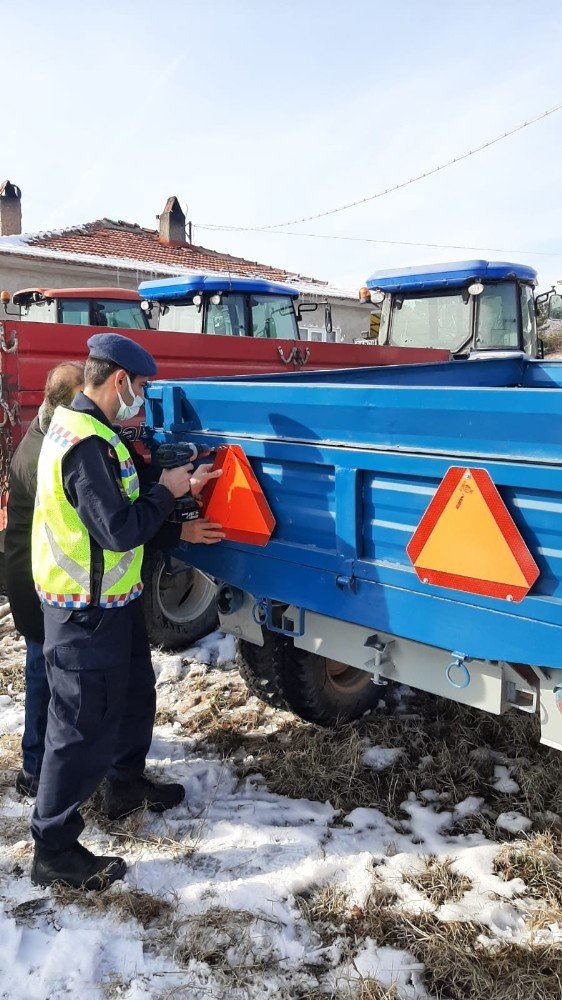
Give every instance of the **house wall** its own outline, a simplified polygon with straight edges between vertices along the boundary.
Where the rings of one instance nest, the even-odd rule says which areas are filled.
[[[97,286],[120,287],[136,290],[140,281],[158,277],[158,273],[151,270],[136,270],[66,261],[22,256],[10,253],[0,253],[0,289],[6,289],[11,293],[27,287],[93,287]]]

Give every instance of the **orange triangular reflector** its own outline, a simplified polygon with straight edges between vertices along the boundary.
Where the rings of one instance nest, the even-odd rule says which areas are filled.
[[[419,577],[423,582],[486,596],[518,601],[523,599],[539,575],[539,570],[491,478],[485,469],[451,467],[445,475],[407,547],[407,552]]]
[[[227,539],[261,546],[266,545],[275,526],[275,520],[260,485],[242,448],[236,445],[230,445],[218,449],[213,469],[222,468],[222,476],[209,482],[202,494],[204,516],[211,521],[222,525]]]

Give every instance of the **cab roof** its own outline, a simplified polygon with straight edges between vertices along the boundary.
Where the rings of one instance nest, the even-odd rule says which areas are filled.
[[[378,289],[392,293],[396,293],[420,290],[437,290],[443,288],[463,288],[477,280],[491,282],[515,279],[535,285],[537,280],[537,272],[529,266],[514,263],[479,260],[471,260],[447,263],[424,265],[416,267],[387,270],[376,272],[367,279],[366,284],[369,289]]]
[[[71,298],[84,299],[104,299],[128,301],[141,301],[136,291],[122,288],[102,287],[45,288],[34,287],[18,290],[12,296],[12,301],[16,304],[27,298],[35,295],[40,298],[49,299]]]
[[[257,278],[230,277],[225,275],[188,274],[183,276],[142,282],[139,286],[139,294],[145,298],[161,302],[184,299],[193,294],[207,292],[231,292],[279,295],[285,295],[297,299],[299,292],[292,286]]]

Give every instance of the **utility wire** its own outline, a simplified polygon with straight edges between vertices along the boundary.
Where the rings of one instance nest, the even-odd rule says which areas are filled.
[[[433,168],[381,191],[330,210],[260,228],[244,226],[237,227],[213,227],[226,231],[258,231],[269,231],[322,218],[336,214],[380,198],[388,194],[408,186],[418,181],[431,176],[484,150],[547,117],[562,109],[562,102],[556,106],[530,119],[482,144],[455,157]],[[201,228],[214,228],[209,225],[193,223]]]
[[[559,111],[562,107],[562,103],[556,106],[478,146],[408,180],[399,183],[380,192],[346,204],[337,208],[281,223],[266,227],[272,229],[301,223],[327,217],[371,201],[393,192],[439,172],[454,164],[462,161],[543,119]]]
[[[332,235],[286,231],[272,231],[266,227],[256,228],[225,226],[210,224],[199,224],[193,223],[193,227],[197,226],[205,230],[227,232],[250,232],[266,233],[270,235],[343,241],[349,241],[369,243],[382,245],[405,246],[436,249],[469,250],[490,253],[497,253],[546,256],[551,257],[562,257],[562,251],[545,251],[483,247],[464,245],[430,243],[409,241],[387,240],[356,236]]]

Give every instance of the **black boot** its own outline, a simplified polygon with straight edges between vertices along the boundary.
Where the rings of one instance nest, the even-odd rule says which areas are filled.
[[[185,798],[185,791],[182,785],[174,783],[156,783],[142,776],[127,782],[121,781],[107,781],[104,794],[104,811],[109,819],[114,820],[122,818],[145,806],[150,810],[156,812],[162,812],[179,804]]]
[[[44,851],[36,846],[31,872],[31,881],[36,885],[47,887],[57,883],[69,887],[100,891],[106,888],[115,881],[124,878],[127,865],[121,857],[97,856],[88,851],[83,845],[77,843],[70,850],[59,852]]]
[[[39,783],[39,776],[30,774],[23,769],[21,769],[16,777],[15,786],[17,792],[21,795],[29,797],[36,797]]]

